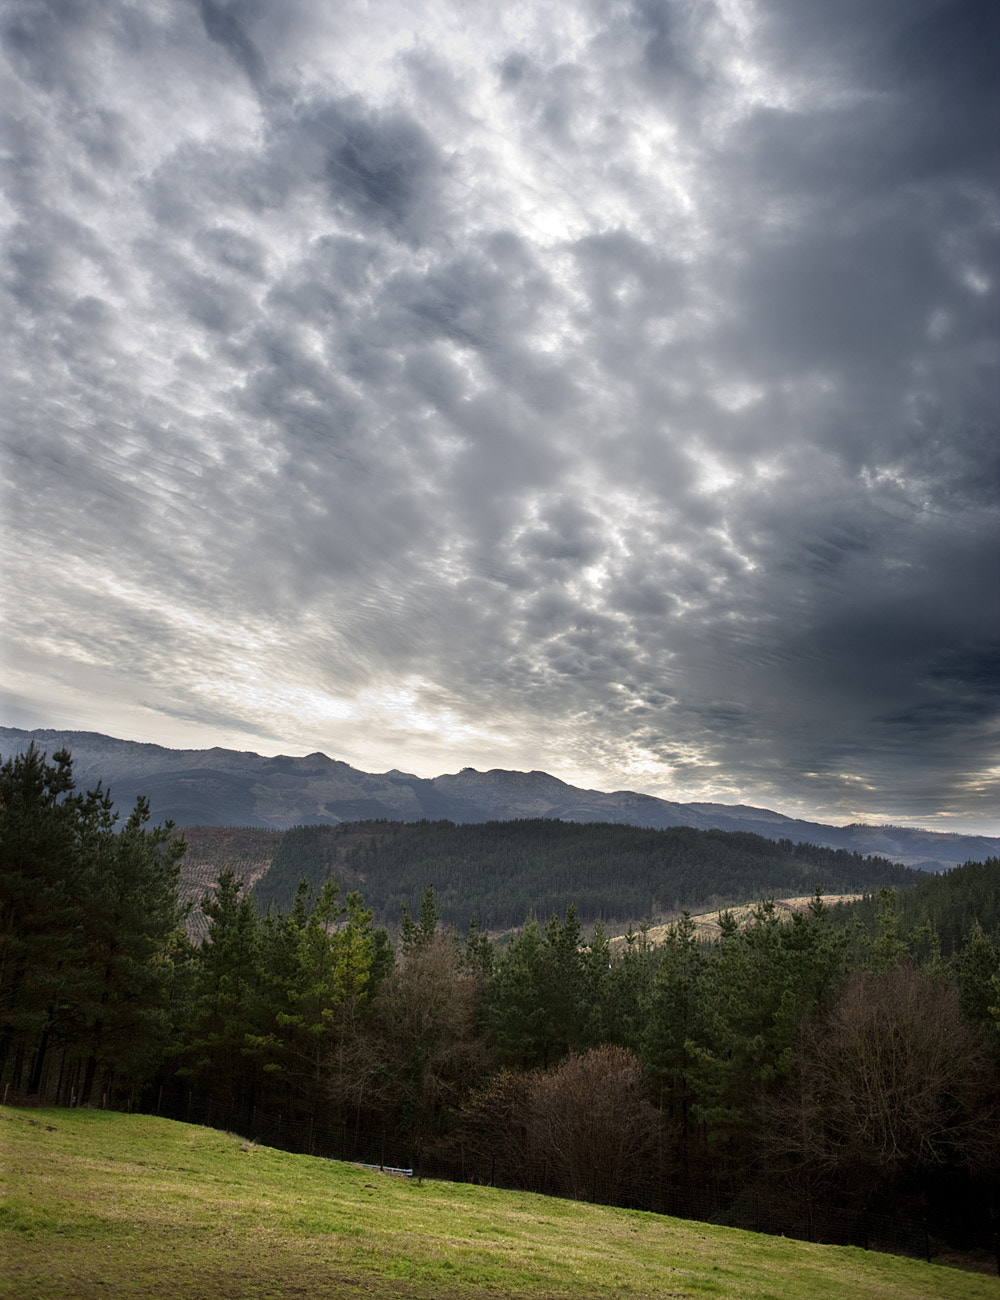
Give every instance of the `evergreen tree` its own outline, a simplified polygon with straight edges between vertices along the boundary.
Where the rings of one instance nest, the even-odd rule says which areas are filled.
[[[492,973],[496,956],[494,946],[487,933],[480,932],[475,917],[470,922],[463,947],[462,962],[464,969],[474,976],[480,984],[484,983]]]
[[[659,948],[649,1003],[649,1013],[642,1042],[644,1063],[657,1086],[661,1111],[675,1121],[683,1153],[687,1152],[691,1118],[690,1109],[693,1097],[691,1077],[695,1062],[694,1045],[702,1036],[701,1008],[706,960],[703,946],[696,941],[694,924],[685,910],[680,921],[669,928],[665,941]]]
[[[582,1030],[583,1046],[588,1049],[614,1041],[614,1023],[611,1005],[611,975],[613,964],[610,946],[603,924],[598,920],[593,927],[590,941],[582,955],[582,991],[584,1011]]]
[[[562,922],[554,913],[546,927],[543,950],[541,997],[543,1006],[544,1064],[556,1062],[572,1050],[579,1050],[584,1044],[586,1022],[589,1017],[585,997],[585,964],[580,923],[576,907],[570,903]]]
[[[546,1015],[543,1000],[543,936],[536,920],[531,918],[498,956],[492,975],[484,991],[480,1015],[485,1037],[500,1064],[516,1068],[529,1067],[544,1063],[547,1047],[545,1036]]]
[[[185,912],[178,903],[179,863],[186,844],[173,836],[171,823],[149,830],[149,804],[141,796],[122,830],[116,834],[109,818],[110,800],[100,806],[100,821],[86,839],[84,930],[86,965],[80,991],[86,1058],[80,1101],[90,1101],[97,1079],[119,1077],[136,1083],[151,1074],[169,1049],[173,1026],[170,1005],[174,942]]]
[[[328,878],[311,906],[306,888],[301,888],[291,913],[278,928],[279,942],[272,951],[281,955],[271,963],[270,976],[275,1009],[273,1030],[252,1040],[252,1045],[269,1058],[265,1068],[283,1081],[290,1104],[314,1111],[325,1091],[326,1062],[357,1002],[365,997],[371,974],[374,951],[370,911],[364,907],[360,893],[353,892],[341,903],[338,882]]]
[[[70,796],[74,786],[70,754],[62,749],[49,764],[33,744],[26,752],[4,762],[0,770],[0,1078],[21,1087],[27,1066],[36,1085],[52,1033],[61,1026],[70,1033],[66,1018],[71,1001],[73,980],[81,962],[80,923],[83,909],[77,881],[80,866],[79,803]]]
[[[649,1003],[656,960],[654,948],[649,939],[647,926],[643,925],[637,932],[630,927],[624,939],[624,946],[614,955],[606,990],[606,1006],[604,1016],[608,1029],[605,1041],[623,1046],[638,1054],[641,1050],[649,1012]]]
[[[586,999],[588,977],[579,917],[571,904],[563,921],[553,914],[543,933],[535,918],[530,919],[497,958],[484,992],[481,1013],[483,1028],[489,1044],[503,1065],[524,1068],[552,1065],[585,1042],[591,1015]]]
[[[401,940],[404,952],[412,948],[425,946],[433,940],[438,930],[440,915],[435,899],[433,887],[428,887],[422,892],[418,921],[414,923],[407,904],[402,905]]]
[[[763,1097],[775,1091],[792,1070],[801,1020],[818,1012],[835,989],[844,966],[843,945],[830,934],[822,901],[817,896],[806,915],[796,914],[789,923],[780,917],[770,899],[753,909],[749,923],[740,929],[727,926],[710,953],[702,983],[704,1020],[689,1074],[697,1097],[692,1110],[706,1127],[710,1139],[744,1146],[749,1138],[749,1119]]]
[[[909,955],[909,948],[900,935],[898,899],[894,890],[883,888],[876,894],[876,911],[875,930],[865,967],[876,974],[885,974],[894,969]]]
[[[264,969],[268,930],[273,930],[273,916],[261,920],[252,894],[244,892],[244,882],[228,869],[220,873],[213,892],[204,896],[200,905],[208,921],[208,935],[196,953],[193,1000],[187,1031],[188,1043],[181,1072],[218,1098],[239,1099],[249,1107],[261,1103],[259,1069],[253,1044],[262,1036],[268,1011],[268,991]]]
[[[71,755],[61,750],[51,764],[33,746],[0,768],[0,1078],[59,1097],[64,1086],[87,1101],[99,1082],[142,1081],[166,1049],[171,1033],[171,980],[179,947],[178,862],[185,849],[169,825],[148,830],[148,805],[141,798],[120,832],[110,794],[100,786],[84,795],[74,793]],[[53,1089],[48,1068],[55,1048],[59,1076]]]
[[[955,971],[958,982],[962,1010],[970,1020],[992,1026],[996,1020],[991,1010],[995,1004],[997,991],[996,983],[1000,977],[1000,949],[986,934],[976,921],[955,964]]]

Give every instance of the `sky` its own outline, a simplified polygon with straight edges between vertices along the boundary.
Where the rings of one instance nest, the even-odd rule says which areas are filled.
[[[997,706],[1000,643],[997,12],[993,0],[609,0],[474,6],[449,0],[0,0],[6,148],[0,200],[4,394],[0,722],[10,727],[84,729],[177,747],[329,754],[364,770],[542,769],[579,786],[766,807],[831,822],[874,821],[1000,834]]]

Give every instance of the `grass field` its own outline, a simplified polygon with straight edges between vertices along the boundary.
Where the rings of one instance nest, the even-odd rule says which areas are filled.
[[[0,1107],[0,1296],[7,1300],[147,1300],[204,1297],[208,1300],[275,1300],[293,1297],[515,1298],[549,1300],[561,1297],[679,1298],[714,1297],[828,1300],[998,1300],[997,1279],[857,1249],[814,1245],[658,1216],[467,1185],[410,1181],[349,1165],[258,1147],[225,1133],[146,1116],[79,1110],[28,1110]]]

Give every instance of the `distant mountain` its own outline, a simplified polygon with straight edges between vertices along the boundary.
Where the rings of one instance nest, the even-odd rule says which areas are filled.
[[[405,822],[447,819],[461,824],[536,818],[621,824],[659,829],[682,826],[756,833],[775,840],[788,839],[880,856],[938,871],[966,861],[1000,856],[1000,838],[935,832],[891,826],[856,825],[839,827],[793,818],[765,809],[709,803],[678,803],[630,791],[603,792],[576,788],[546,773],[471,769],[426,780],[397,770],[370,775],[318,752],[305,757],[269,756],[223,749],[181,750],[121,740],[90,732],[0,728],[0,758],[22,751],[33,741],[50,755],[62,747],[72,752],[77,785],[87,789],[101,780],[111,788],[119,809],[128,810],[139,793],[148,797],[155,822],[170,818],[180,826],[212,825],[286,829],[295,825],[328,824],[377,819]]]

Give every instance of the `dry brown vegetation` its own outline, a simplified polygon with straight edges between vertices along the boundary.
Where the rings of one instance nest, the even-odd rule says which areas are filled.
[[[725,912],[730,912],[741,926],[750,919],[756,904],[744,904],[692,916],[697,938],[704,940],[714,939],[720,932],[719,918]],[[777,914],[789,917],[796,913],[804,913],[815,896],[811,894],[774,900],[774,904]],[[663,942],[672,926],[676,924],[676,919],[648,927],[645,931],[647,940],[654,944]],[[858,893],[823,895],[823,904],[830,905],[857,901],[863,896]],[[627,939],[623,934],[609,939],[612,948],[624,945]]]

